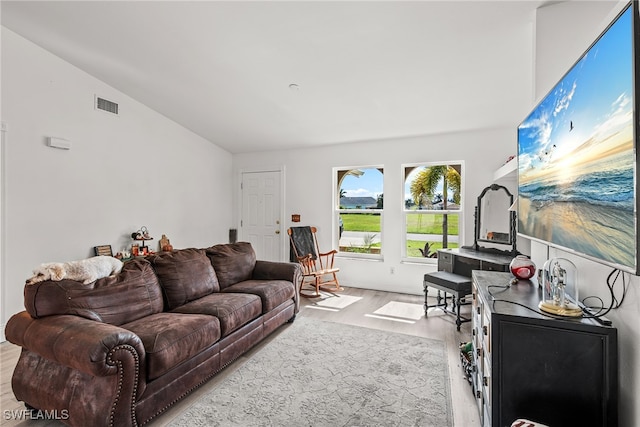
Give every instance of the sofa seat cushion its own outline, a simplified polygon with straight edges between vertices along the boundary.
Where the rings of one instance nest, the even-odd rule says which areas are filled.
[[[256,262],[256,255],[250,243],[246,242],[239,242],[232,244],[218,244],[204,250],[214,268],[219,282],[220,290],[237,283],[246,280],[251,279]]]
[[[126,324],[121,326],[138,335],[142,341],[146,352],[147,379],[152,380],[161,376],[179,364],[189,359],[217,342],[221,336],[220,322],[216,317],[204,314],[157,313]]]
[[[247,280],[228,287],[223,290],[224,293],[230,292],[235,293],[244,293],[256,295],[260,297],[262,304],[262,313],[267,313],[284,302],[295,297],[295,290],[294,286],[291,282],[283,280]]]
[[[205,314],[217,317],[220,322],[221,336],[224,337],[251,321],[260,316],[262,312],[261,298],[255,295],[239,293],[214,293],[191,302],[172,310],[175,313],[194,313]]]
[[[191,248],[158,253],[147,257],[154,269],[159,280],[169,310],[201,297],[220,290],[217,277],[209,259],[205,254],[203,250]]]

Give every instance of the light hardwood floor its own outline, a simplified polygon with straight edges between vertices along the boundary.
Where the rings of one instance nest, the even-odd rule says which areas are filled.
[[[423,337],[442,340],[446,343],[451,392],[453,403],[454,426],[459,427],[471,427],[480,425],[479,416],[472,394],[472,390],[463,373],[459,356],[459,344],[470,340],[470,323],[463,323],[460,332],[456,331],[454,316],[437,309],[430,309],[429,317],[425,318],[423,308],[424,296],[419,296],[351,288],[346,288],[342,292],[312,299],[302,298],[300,316]],[[0,426],[29,426],[38,427],[63,425],[56,422],[40,420],[21,421],[7,420],[6,411],[21,410],[25,407],[15,399],[11,389],[11,376],[19,354],[19,347],[7,342],[0,344],[0,404],[2,410]],[[154,427],[165,426],[197,400],[201,396],[237,369],[285,328],[281,328],[268,338],[224,370],[210,381],[174,406],[150,424]],[[469,313],[471,306],[462,306],[462,313]]]

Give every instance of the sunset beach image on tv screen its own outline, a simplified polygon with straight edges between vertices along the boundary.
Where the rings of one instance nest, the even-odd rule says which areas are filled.
[[[518,128],[518,233],[610,263],[629,267],[635,270],[636,234],[635,225],[635,184],[634,118],[632,8],[628,8],[571,69],[523,122]]]

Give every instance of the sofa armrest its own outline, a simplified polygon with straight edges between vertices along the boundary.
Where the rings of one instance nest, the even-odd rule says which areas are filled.
[[[137,398],[143,394],[146,387],[145,376],[145,352],[142,342],[138,336],[120,327],[72,315],[54,315],[34,320],[26,311],[12,316],[7,323],[5,334],[9,341],[23,348],[12,378],[12,388],[17,399],[35,408],[46,411],[61,410],[70,417],[64,421],[71,426],[104,425],[133,427],[137,425],[135,407]]]
[[[298,312],[299,306],[299,292],[303,277],[301,268],[298,263],[280,262],[257,260],[252,274],[252,278],[258,280],[284,280],[292,282],[295,288],[295,311]]]
[[[297,263],[264,261],[262,260],[257,260],[252,274],[252,278],[258,280],[286,280],[294,283],[302,278],[300,267]]]
[[[40,355],[45,358],[94,376],[107,376],[116,374],[120,363],[121,353],[123,349],[136,359],[138,371],[136,375],[143,370],[145,351],[141,340],[137,335],[120,327],[95,321],[72,315],[58,315],[37,319],[32,318],[27,312],[23,311],[11,317],[7,323],[5,333],[7,340],[15,344]]]

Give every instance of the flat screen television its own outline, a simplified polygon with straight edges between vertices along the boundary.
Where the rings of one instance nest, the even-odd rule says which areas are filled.
[[[518,213],[517,230],[520,235],[616,268],[638,275],[637,177],[637,142],[638,104],[635,90],[638,55],[638,4],[634,1],[628,4],[518,127]]]

